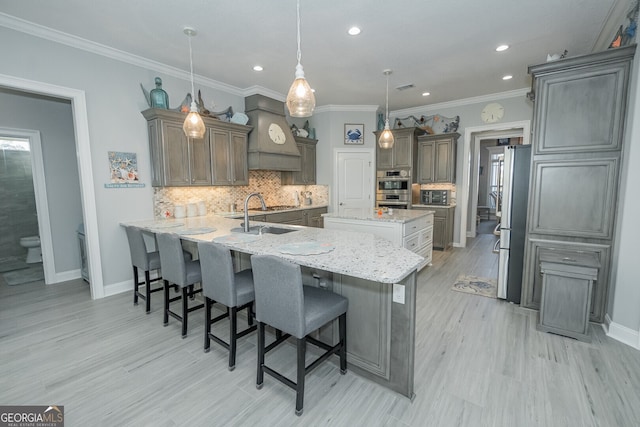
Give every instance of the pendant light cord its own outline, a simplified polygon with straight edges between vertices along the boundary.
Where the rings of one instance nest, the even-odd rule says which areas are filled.
[[[388,126],[389,116],[388,102],[389,98],[389,73],[387,73],[386,76],[386,120]]]
[[[297,61],[299,65],[301,62],[301,37],[300,28],[301,24],[300,15],[300,0],[297,0]]]
[[[193,64],[192,53],[192,49],[191,40],[192,36],[190,33],[188,36],[189,43],[190,59],[191,89],[192,101],[195,101],[194,86]]]

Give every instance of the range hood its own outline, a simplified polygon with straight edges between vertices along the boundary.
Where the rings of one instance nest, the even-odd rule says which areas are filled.
[[[301,171],[301,156],[290,128],[285,118],[284,103],[261,95],[257,94],[245,97],[245,113],[249,118],[249,123],[253,128],[248,137],[248,168],[252,170]]]

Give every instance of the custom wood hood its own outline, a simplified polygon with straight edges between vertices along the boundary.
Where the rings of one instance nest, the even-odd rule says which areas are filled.
[[[245,98],[245,113],[249,118],[249,125],[253,126],[253,131],[249,134],[248,147],[248,166],[250,170],[301,171],[301,157],[296,142],[285,117],[284,103],[264,96],[256,94]]]

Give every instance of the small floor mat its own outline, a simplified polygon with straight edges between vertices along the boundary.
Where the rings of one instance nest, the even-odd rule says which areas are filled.
[[[497,298],[497,281],[493,279],[479,277],[466,275],[460,275],[453,286],[451,290],[479,295],[492,298]]]
[[[3,278],[9,286],[13,286],[32,282],[44,280],[43,266],[40,264],[33,265],[33,264],[26,269],[17,270],[9,272],[3,274]]]
[[[28,265],[24,260],[14,256],[10,256],[12,257],[0,258],[0,273],[29,268]]]

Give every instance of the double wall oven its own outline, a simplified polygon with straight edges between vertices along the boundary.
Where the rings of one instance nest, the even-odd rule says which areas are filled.
[[[377,171],[376,193],[376,207],[388,207],[396,209],[407,209],[411,207],[411,170],[402,169],[400,170],[381,170]]]

